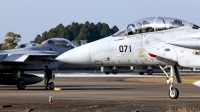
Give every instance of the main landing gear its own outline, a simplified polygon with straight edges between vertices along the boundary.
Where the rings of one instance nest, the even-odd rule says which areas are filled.
[[[114,66],[113,69],[113,74],[117,74],[118,73],[117,69],[118,68]]]
[[[24,90],[26,88],[26,84],[25,80],[21,77],[21,74],[24,74],[24,71],[18,71],[17,75],[18,79],[17,82],[17,86],[18,90]]]
[[[17,85],[18,90],[24,90],[26,86],[26,83],[24,79],[22,78],[18,78]]]
[[[177,82],[180,83],[181,83],[181,79],[179,74],[177,66],[166,65],[164,68],[161,66],[159,66],[160,68],[165,74],[167,78],[167,83],[170,83],[169,93],[168,91],[169,98],[173,99],[177,99],[179,97],[179,93],[178,89],[173,86],[173,82],[174,72],[174,70],[177,78]],[[170,75],[167,74],[164,69],[168,68],[169,66],[170,70]]]

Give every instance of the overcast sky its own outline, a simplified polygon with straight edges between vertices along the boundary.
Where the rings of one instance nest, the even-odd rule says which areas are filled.
[[[181,19],[195,24],[200,25],[200,9],[199,11],[200,4],[200,0],[0,0],[0,44],[4,41],[6,33],[10,31],[16,33],[21,34],[22,39],[20,43],[25,43],[29,42],[34,39],[39,34],[41,35],[44,31],[48,31],[52,28],[56,27],[57,25],[61,23],[66,26],[72,23],[72,22],[85,23],[85,21],[94,22],[95,24],[98,22],[103,22],[107,23],[112,28],[115,24],[119,28],[124,28],[129,23],[143,18],[155,16],[171,17]]]

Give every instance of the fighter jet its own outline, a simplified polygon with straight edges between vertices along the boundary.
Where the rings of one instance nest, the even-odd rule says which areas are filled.
[[[146,73],[148,75],[153,75],[153,73],[160,73],[163,71],[158,67],[160,66],[130,66],[130,68],[126,67],[116,66],[117,72],[115,72],[115,74],[119,72],[123,73],[128,72],[133,72],[141,74],[139,75],[144,75]],[[109,74],[113,72],[113,67],[111,66],[103,66],[105,67],[101,67],[101,72],[106,73],[104,74]],[[166,68],[166,70],[165,68],[166,72],[167,72],[170,70]]]
[[[117,72],[116,66],[159,66],[166,76],[167,77],[167,81],[170,85],[168,94],[171,99],[176,99],[179,97],[179,93],[178,89],[174,87],[173,83],[174,75],[175,73],[177,80],[177,82],[181,83],[181,79],[178,70],[177,66],[192,68],[200,68],[200,28],[196,25],[180,19],[165,17],[151,17],[149,18],[142,19],[129,24],[123,29],[110,36],[87,44],[64,53],[55,59],[65,62],[76,64],[88,65],[103,66],[101,67],[109,66],[113,66],[113,72]],[[170,75],[163,69],[168,67],[170,68]]]
[[[76,47],[72,42],[66,39],[60,38],[51,38],[41,43],[41,45],[33,43],[26,44],[22,44],[16,47],[15,49],[0,51],[0,84],[11,85],[17,85],[17,88],[21,90],[25,89],[26,85],[33,84],[37,83],[42,81],[43,79],[39,77],[34,75],[26,74],[25,71],[27,71],[44,70],[44,66],[47,65],[50,70],[56,70],[63,63],[56,60],[54,59],[60,54]],[[52,82],[50,86],[52,88],[54,87],[54,83]]]

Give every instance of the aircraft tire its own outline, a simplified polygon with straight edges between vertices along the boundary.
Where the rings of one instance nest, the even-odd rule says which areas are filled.
[[[151,70],[149,70],[147,71],[148,75],[153,75],[153,71]]]
[[[113,70],[113,74],[117,74],[118,73],[117,70]]]
[[[170,89],[168,93],[169,97],[169,98],[173,99],[177,99],[179,96],[179,92],[177,88],[173,87],[172,88],[171,92]]]
[[[144,75],[144,72],[139,72],[140,75]]]
[[[105,72],[105,74],[110,74],[110,72]]]
[[[55,86],[53,82],[50,82],[49,85],[49,89],[53,90]]]
[[[21,78],[19,78],[17,84],[18,91],[19,90],[24,90],[26,86],[25,80]]]

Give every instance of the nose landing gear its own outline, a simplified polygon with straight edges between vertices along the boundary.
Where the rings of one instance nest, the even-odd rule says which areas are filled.
[[[173,80],[174,74],[174,66],[168,65],[167,64],[164,68],[161,66],[159,66],[160,68],[165,74],[167,78],[167,83],[170,83],[169,93],[168,91],[169,98],[173,99],[177,99],[179,97],[179,93],[178,89],[173,86]],[[164,69],[166,68],[169,67],[170,69],[170,75],[167,74]],[[179,73],[177,71],[179,70],[176,70],[177,73],[176,72],[176,77],[177,75],[180,79]],[[177,68],[175,65],[176,68],[175,69],[177,69]]]
[[[50,82],[48,85],[49,89],[52,90],[53,90],[55,86],[54,83],[55,82]]]
[[[55,86],[53,80],[54,82],[55,76],[53,73],[51,76],[51,81],[52,82],[48,83],[48,88],[51,90],[53,90]],[[56,72],[56,71],[55,70],[55,72]]]

